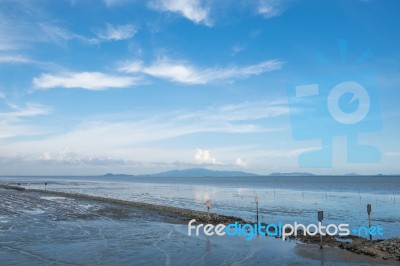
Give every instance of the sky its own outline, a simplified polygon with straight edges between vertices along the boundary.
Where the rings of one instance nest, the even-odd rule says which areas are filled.
[[[400,68],[400,1],[325,0],[273,0],[237,1],[154,0],[146,1],[124,0],[26,0],[1,0],[0,5],[0,175],[96,175],[108,173],[145,174],[177,169],[200,167],[218,170],[234,170],[265,174],[276,172],[310,172],[318,174],[341,174],[353,172],[364,174],[399,174],[400,144],[399,132]],[[376,148],[357,149],[352,143],[370,145]],[[305,162],[301,156],[315,152]],[[317,153],[322,146],[327,153]]]

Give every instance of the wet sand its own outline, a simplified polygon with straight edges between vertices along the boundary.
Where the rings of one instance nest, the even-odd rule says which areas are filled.
[[[57,229],[61,222],[66,227],[73,227],[77,222],[81,228],[83,223],[94,223],[86,230],[91,231],[104,230],[104,225],[116,223],[123,227],[131,228],[130,224],[140,224],[143,232],[148,230],[149,224],[157,223],[159,238],[153,238],[152,246],[164,236],[163,231],[170,225],[169,233],[176,236],[172,243],[179,242],[187,242],[185,246],[198,246],[209,245],[210,250],[203,254],[202,251],[192,253],[184,252],[179,255],[188,257],[177,264],[171,263],[174,257],[166,247],[160,250],[156,248],[154,252],[164,254],[164,257],[169,258],[170,265],[182,265],[191,262],[190,256],[199,257],[195,260],[200,264],[214,262],[233,261],[262,263],[263,259],[270,260],[270,257],[264,257],[264,253],[274,252],[278,254],[274,261],[276,265],[288,263],[303,265],[326,263],[334,263],[338,265],[350,263],[357,265],[373,264],[380,265],[390,264],[397,265],[395,260],[384,260],[356,254],[342,250],[333,245],[320,250],[318,245],[310,244],[302,244],[297,241],[284,242],[279,239],[267,237],[261,237],[250,241],[221,237],[187,237],[187,220],[195,219],[200,222],[221,223],[230,223],[235,221],[246,222],[233,217],[212,214],[208,216],[206,212],[201,212],[178,208],[151,204],[110,199],[79,194],[75,194],[37,190],[29,190],[21,191],[0,189],[2,204],[0,210],[0,230],[3,239],[0,243],[0,262],[2,252],[8,263],[15,252],[21,253],[18,248],[5,243],[4,239],[12,239],[9,234],[13,231],[7,229],[4,222],[8,217],[21,223],[33,220],[38,226],[47,224],[51,222]],[[64,245],[69,246],[69,240],[64,236],[54,243],[55,249],[64,250]],[[92,240],[88,234],[82,241],[88,241],[92,244],[91,252],[96,252],[92,249],[102,249],[97,246],[103,239]],[[120,235],[122,239],[112,238],[114,245],[124,245],[123,236],[116,232],[115,235]],[[143,252],[134,257],[138,263],[145,261],[146,253]],[[146,246],[146,243],[137,243],[131,247],[136,250],[141,250],[141,246]],[[44,251],[40,249],[34,253],[25,250],[30,258]],[[47,253],[39,257],[50,258],[54,255]],[[156,257],[154,262],[163,262],[163,258]],[[23,241],[23,234],[13,241]],[[21,256],[16,262],[24,261],[25,256]],[[44,234],[35,228],[36,235]],[[54,242],[52,234],[46,236]],[[107,258],[103,257],[99,261],[107,261]],[[20,244],[29,246],[29,242]],[[132,235],[138,234],[134,229]],[[164,244],[168,246],[168,238]],[[132,254],[124,254],[131,258]],[[28,236],[31,232],[25,232]],[[62,261],[55,258],[54,261]],[[242,253],[245,255],[235,256]],[[210,255],[204,257],[205,253]]]
[[[398,265],[400,264],[392,260],[384,260],[380,258],[376,258],[368,256],[361,254],[356,254],[347,250],[338,249],[337,247],[325,246],[322,250],[318,244],[307,244],[301,243],[296,246],[294,250],[296,254],[302,257],[307,258],[314,260],[321,261],[321,265],[323,265],[323,262],[332,263],[360,264],[367,265]]]

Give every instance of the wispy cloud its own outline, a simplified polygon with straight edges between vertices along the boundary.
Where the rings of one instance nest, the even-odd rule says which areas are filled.
[[[76,40],[88,44],[98,44],[102,42],[109,41],[122,41],[130,39],[137,33],[137,29],[134,25],[130,24],[122,25],[114,25],[107,23],[105,29],[97,30],[94,32],[95,36],[89,37],[77,34],[65,29],[58,26],[54,25],[41,24],[41,28],[47,35],[50,39],[60,46],[64,46],[66,41]]]
[[[11,111],[7,112],[0,112],[0,119],[4,121],[7,120],[14,120],[26,117],[30,117],[49,114],[51,111],[51,109],[45,106],[37,104],[28,103],[24,106],[20,106],[8,104],[11,109]]]
[[[66,73],[58,75],[46,74],[41,74],[40,76],[33,79],[33,83],[36,88],[41,89],[64,88],[78,88],[96,91],[109,89],[112,88],[122,88],[129,87],[135,84],[139,80],[136,78],[123,76],[113,75],[106,74],[98,72],[80,72],[76,73]]]
[[[65,147],[58,152],[53,153],[45,152],[40,156],[36,160],[42,163],[51,164],[84,165],[100,165],[104,166],[115,165],[136,164],[134,162],[126,160],[121,159],[117,159],[110,156],[88,156],[82,155],[72,151],[69,147]],[[35,160],[35,159],[30,158],[30,160]]]
[[[97,37],[101,40],[112,41],[118,41],[131,39],[137,32],[137,28],[134,25],[130,24],[122,25],[118,26],[114,26],[110,24],[107,24],[106,29],[97,33]]]
[[[68,30],[55,25],[41,23],[40,26],[43,32],[53,41],[60,46],[64,46],[66,41],[76,40],[84,43],[91,44],[98,44],[102,42],[109,41],[122,41],[131,39],[136,33],[137,29],[134,25],[130,24],[122,25],[114,25],[107,23],[105,29],[98,30],[94,32],[94,36],[85,36],[74,33]]]
[[[229,81],[248,78],[248,77],[262,74],[262,73],[280,69],[284,63],[278,60],[268,60],[257,64],[244,66],[230,66],[222,68],[199,68],[184,61],[171,60],[167,58],[158,59],[154,64],[145,67],[142,62],[138,61],[124,63],[122,67],[119,68],[120,71],[127,73],[143,73],[154,77],[168,80],[174,82],[188,84],[204,84],[219,81]]]
[[[189,112],[176,116],[175,120],[189,120],[194,119],[198,121],[221,122],[229,122],[252,121],[260,119],[275,117],[283,115],[288,114],[289,111],[287,105],[284,101],[278,100],[280,101],[266,102],[247,102],[236,104],[231,104],[214,107],[209,107],[203,110],[198,111],[194,112]]]
[[[49,43],[53,42],[59,46],[65,46],[66,41],[74,39],[78,39],[82,41],[89,42],[89,40],[79,35],[75,34],[52,23],[46,22],[48,17],[42,17],[43,15],[38,11],[33,12],[24,10],[21,10],[20,1],[11,1],[8,3],[13,3],[12,8],[4,8],[4,10],[13,10],[9,13],[3,12],[0,7],[0,36],[5,36],[0,39],[0,51],[9,51],[13,52],[30,48],[39,43]]]
[[[130,24],[122,25],[118,25],[106,24],[103,29],[95,25],[82,25],[78,32],[70,29],[68,21],[53,16],[45,5],[38,5],[33,1],[0,1],[0,40],[0,52],[10,52],[15,53],[22,50],[35,51],[40,48],[41,44],[46,43],[54,44],[62,48],[66,48],[70,42],[77,42],[89,45],[96,45],[103,42],[120,41],[131,39],[137,31],[136,27]],[[22,62],[22,58],[16,59],[12,59],[8,56],[3,56],[1,63],[29,63],[26,61]],[[107,2],[129,2],[124,0],[114,1]],[[86,29],[91,31],[85,32]]]
[[[44,33],[45,32],[54,42],[59,42],[59,40],[70,40],[75,39],[86,40],[84,37],[80,36],[58,26],[41,23],[40,26]]]
[[[24,56],[18,55],[9,54],[3,55],[0,54],[0,63],[20,64],[32,63],[31,62],[33,61],[28,58]]]
[[[259,2],[258,9],[258,13],[266,18],[270,18],[274,17],[279,16],[284,12],[286,7],[285,8],[284,2],[286,1],[280,0],[260,0]]]
[[[253,123],[254,119],[268,118],[272,114],[265,112],[261,115],[257,113],[252,113],[256,110],[262,110],[262,107],[257,107],[251,108],[251,103],[237,104],[241,108],[232,108],[236,105],[207,108],[206,110],[193,112],[186,110],[177,111],[161,115],[157,114],[153,116],[147,114],[141,119],[137,119],[134,121],[118,121],[117,117],[114,113],[112,120],[102,120],[98,117],[92,121],[88,120],[61,134],[50,136],[44,139],[38,140],[22,141],[18,143],[12,143],[7,147],[3,146],[3,152],[15,150],[40,151],[41,154],[45,151],[53,153],[67,146],[79,153],[85,154],[90,153],[97,154],[120,155],[125,150],[136,145],[142,146],[148,143],[156,142],[170,139],[192,134],[205,133],[244,134],[262,132],[269,132],[274,130],[271,126],[267,127]],[[266,103],[256,103],[253,105],[263,105]]]
[[[4,166],[17,165],[36,165],[37,167],[50,166],[56,166],[56,167],[69,165],[78,166],[102,166],[107,167],[111,166],[132,165],[139,165],[140,163],[135,161],[119,159],[108,156],[87,156],[75,153],[76,152],[71,151],[68,147],[64,147],[61,151],[53,153],[45,152],[39,156],[29,155],[25,155],[18,153],[11,154],[7,156],[0,156],[0,164],[4,169]]]
[[[231,55],[235,55],[245,50],[246,49],[246,45],[242,44],[236,44],[238,45],[234,45],[232,48],[232,50]]]
[[[284,101],[278,100],[273,102],[248,102],[208,107],[201,110],[178,110],[169,112],[137,115],[116,114],[91,117],[85,117],[84,121],[60,132],[51,128],[42,129],[34,127],[33,119],[37,116],[48,114],[52,110],[40,105],[11,106],[9,111],[0,116],[0,140],[12,137],[19,137],[11,141],[3,141],[0,153],[0,164],[7,165],[8,171],[18,171],[9,165],[24,165],[38,169],[45,167],[43,171],[53,171],[53,174],[62,171],[71,171],[76,174],[70,166],[79,165],[79,171],[90,169],[98,171],[113,171],[107,167],[115,166],[118,171],[135,169],[142,173],[148,169],[165,169],[195,167],[199,165],[229,169],[246,167],[248,162],[242,158],[248,158],[253,164],[253,159],[280,156],[292,156],[293,152],[274,151],[258,153],[250,146],[228,149],[220,146],[207,149],[200,148],[194,151],[192,147],[163,147],[164,143],[179,143],[179,138],[196,134],[208,133],[217,134],[250,134],[282,130],[282,128],[274,128],[267,118],[288,114]],[[32,135],[36,138],[26,138]],[[215,145],[210,142],[206,145]],[[94,168],[104,166],[100,169]],[[267,119],[262,121],[258,119]]]
[[[0,8],[0,36],[3,36],[0,39],[0,51],[14,51],[26,46],[26,42],[33,40],[40,41],[43,37],[38,34],[32,34],[32,31],[36,33],[38,28],[33,24],[31,19],[26,13],[22,11],[18,8],[12,9],[16,14],[16,16],[12,16],[12,12],[8,12],[7,3],[5,7]],[[18,19],[15,18],[18,17]]]
[[[7,103],[8,110],[4,111],[0,111],[0,140],[6,138],[24,136],[40,135],[44,131],[34,125],[30,125],[25,123],[27,119],[50,114],[52,110],[49,107],[38,104],[31,103],[27,103],[23,106]],[[0,99],[5,100],[6,98],[5,94],[0,93]]]
[[[133,0],[104,0],[105,5],[108,7],[112,7],[121,5],[131,2],[135,1]]]
[[[29,155],[23,155],[19,153],[9,154],[6,156],[0,156],[0,165],[3,173],[11,172],[15,174],[15,169],[19,169],[18,174],[32,175],[32,172],[36,174],[53,175],[77,174],[82,175],[88,174],[90,175],[116,171],[118,173],[136,173],[140,174],[147,173],[153,173],[157,171],[176,169],[184,169],[198,167],[197,163],[193,162],[173,161],[174,162],[142,161],[138,161],[109,156],[88,156],[71,151],[68,146],[59,152],[52,153],[44,152],[41,156]]]
[[[171,12],[180,14],[186,18],[197,24],[203,24],[208,26],[212,26],[209,16],[209,9],[203,5],[201,1],[197,0],[155,0],[150,2],[149,6],[154,9],[162,11]]]

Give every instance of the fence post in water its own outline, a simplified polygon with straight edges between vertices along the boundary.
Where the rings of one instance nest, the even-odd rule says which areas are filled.
[[[258,206],[259,200],[258,196],[255,197],[256,209],[256,221],[258,227],[259,221],[259,208]],[[258,229],[257,231],[257,236],[258,234]]]
[[[47,182],[45,182],[45,192],[47,189]]]
[[[318,220],[321,224],[322,226],[323,215],[323,211],[318,211]],[[320,249],[324,248],[323,247],[323,241],[322,234],[320,231]]]
[[[206,200],[205,204],[208,210],[208,217],[210,215],[209,212],[209,211],[211,207],[211,200],[207,199],[209,200]]]
[[[369,236],[370,240],[372,240],[372,236],[370,231],[371,225],[371,221],[370,216],[372,208],[371,209],[371,204],[367,204],[368,221],[368,229],[369,227],[368,233],[369,231]]]

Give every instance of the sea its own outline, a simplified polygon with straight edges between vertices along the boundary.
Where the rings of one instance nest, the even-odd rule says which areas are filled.
[[[257,197],[259,218],[264,223],[286,223],[316,224],[318,220],[318,212],[323,211],[323,224],[348,224],[353,234],[368,237],[365,230],[356,230],[363,226],[367,227],[369,218],[372,226],[381,226],[382,234],[373,237],[383,239],[395,237],[400,237],[400,176],[262,176],[240,177],[172,177],[136,176],[114,176],[48,176],[44,177],[34,176],[0,177],[0,183],[18,184],[22,187],[85,194],[118,199],[127,200],[179,207],[203,211],[207,211],[206,200],[211,201],[210,212],[231,216],[239,217],[247,221],[256,221],[257,206],[256,201]],[[367,212],[367,204],[371,205],[370,218]]]
[[[283,240],[278,238],[257,236],[248,241],[245,237],[188,235],[188,226],[167,216],[154,212],[104,202],[59,196],[37,192],[24,192],[0,188],[0,265],[344,265],[396,265],[396,262],[356,254],[326,245],[322,250],[316,244],[303,244],[295,240]],[[367,203],[371,205],[370,219],[372,226],[381,226],[384,234],[378,238],[400,237],[400,176],[333,176],[279,177],[267,176],[245,177],[205,177],[201,178],[185,177],[173,178],[145,176],[115,176],[38,176],[0,177],[0,183],[16,185],[26,188],[87,194],[97,196],[207,211],[205,203],[208,199],[211,203],[210,212],[239,217],[250,222],[256,220],[257,203],[260,220],[265,223],[299,223],[306,224],[317,223],[317,212],[324,211],[323,225],[346,223],[352,228],[368,225]]]

